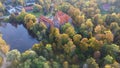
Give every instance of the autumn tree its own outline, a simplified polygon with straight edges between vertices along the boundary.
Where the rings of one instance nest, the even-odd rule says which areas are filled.
[[[3,62],[3,57],[0,56],[0,68]]]
[[[99,51],[95,51],[93,55],[96,60],[96,63],[98,61],[101,56],[101,52]]]
[[[104,25],[105,23],[105,21],[106,15],[96,14],[95,16],[94,14],[93,20],[93,24],[96,25]]]
[[[70,6],[69,10],[67,12],[72,18],[73,16],[74,11],[72,10],[76,9],[72,6]]]
[[[102,25],[97,25],[96,27],[95,25],[94,32],[98,34],[103,34],[106,30],[106,28]]]
[[[95,59],[91,58],[89,58],[86,60],[86,64],[87,63],[89,68],[99,68],[98,64],[96,63]]]
[[[27,29],[30,29],[33,25],[33,21],[31,20],[27,23],[26,24]]]
[[[68,34],[61,34],[61,42],[63,45],[67,43],[69,41],[69,37]]]
[[[29,22],[31,20],[34,22],[32,23],[36,23],[36,17],[35,16],[31,14],[27,14],[24,19],[25,23],[25,24]]]
[[[81,15],[77,15],[75,19],[75,25],[79,27],[81,24],[85,22],[85,18],[84,15],[80,16]]]
[[[35,23],[36,25],[36,21],[37,21],[35,16],[31,14],[27,14],[26,16],[25,14],[24,21],[25,21],[24,24],[27,25],[25,26],[29,28],[30,27],[34,25]]]
[[[64,50],[66,54],[70,56],[71,55],[75,52],[76,46],[72,43],[74,42],[70,41],[68,43],[64,45]]]
[[[80,41],[82,38],[83,37],[79,34],[75,34],[73,37],[73,41],[75,45],[79,45]]]
[[[81,40],[79,45],[81,50],[83,51],[87,51],[89,46],[88,41],[88,39],[86,38],[82,38],[82,40]]]
[[[76,34],[75,33],[74,27],[69,27],[66,31],[65,33],[68,34],[70,38],[74,38],[72,37]]]
[[[60,32],[58,28],[56,28],[52,27],[50,30],[49,38],[50,42],[58,41],[59,42],[59,41],[58,39],[57,41],[57,37],[59,39],[60,36]]]
[[[114,36],[111,31],[105,31],[105,38],[107,43],[109,43],[113,42],[114,38]]]
[[[95,38],[94,37],[90,38],[88,42],[89,42],[89,46],[93,48],[93,50],[98,51],[96,50],[100,50],[103,45],[103,41],[99,41]]]
[[[10,49],[6,42],[4,42],[6,41],[2,39],[2,36],[0,36],[0,50],[4,53],[6,54],[9,50]]]
[[[93,31],[93,26],[94,26],[91,19],[87,19],[86,23],[87,29],[90,33],[91,32]]]

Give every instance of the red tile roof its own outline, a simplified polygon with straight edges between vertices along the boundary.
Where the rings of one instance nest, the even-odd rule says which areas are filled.
[[[24,8],[26,11],[33,10],[33,6],[27,6],[29,7],[24,7]]]
[[[68,22],[71,17],[61,11],[58,11],[56,14],[54,19],[56,19],[60,22],[58,23],[61,24],[61,25]]]
[[[45,22],[43,23],[47,26],[55,26],[55,23],[57,23],[56,20],[58,21],[58,26],[61,25],[66,24],[64,23],[68,23],[71,18],[71,17],[61,11],[58,11],[55,16],[53,20],[50,19],[45,17],[46,16],[40,16],[39,21],[40,22]]]
[[[44,22],[46,24],[51,24],[49,25],[53,26],[53,21],[49,19],[44,16],[40,16],[39,21]]]

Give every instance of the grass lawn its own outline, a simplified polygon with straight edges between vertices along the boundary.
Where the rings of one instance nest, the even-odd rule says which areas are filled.
[[[40,15],[44,14],[41,12],[36,12],[38,13],[29,12],[32,14],[36,16],[37,18],[41,16]]]

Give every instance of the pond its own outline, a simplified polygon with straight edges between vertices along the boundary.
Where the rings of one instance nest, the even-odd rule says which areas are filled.
[[[29,34],[26,28],[21,24],[17,25],[19,24],[15,24],[5,23],[1,22],[0,25],[0,31],[2,35],[3,38],[10,47],[10,49],[17,49],[21,52],[23,52],[28,49],[29,49],[36,43],[38,43],[38,41],[30,35]]]

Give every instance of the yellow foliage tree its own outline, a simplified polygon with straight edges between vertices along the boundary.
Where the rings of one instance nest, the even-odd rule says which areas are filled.
[[[10,48],[9,47],[6,43],[2,38],[0,35],[0,49],[3,53],[7,53],[8,52]]]
[[[88,41],[88,39],[86,38],[84,38],[81,40],[79,45],[81,50],[83,51],[87,51],[89,46]]]
[[[80,41],[82,37],[80,34],[76,34],[76,36],[75,34],[73,38],[74,44],[79,45]]]
[[[31,14],[27,14],[24,18],[24,20],[25,22],[23,23],[27,24],[30,20],[34,23],[38,22],[37,21],[35,16]]]
[[[105,36],[107,43],[109,43],[113,42],[114,38],[114,36],[110,30],[109,31],[105,31]]]

